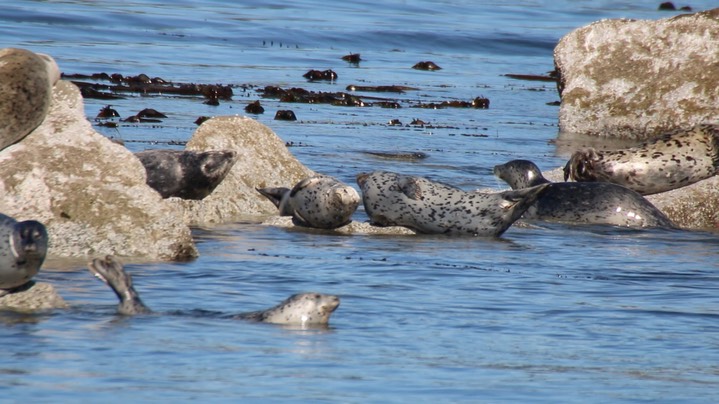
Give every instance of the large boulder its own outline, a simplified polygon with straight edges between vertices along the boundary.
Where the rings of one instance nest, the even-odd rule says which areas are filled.
[[[185,221],[191,225],[203,225],[227,222],[250,216],[257,216],[277,215],[278,211],[276,207],[256,190],[256,188],[291,186],[314,173],[297,160],[289,151],[282,140],[268,127],[251,118],[236,116],[223,116],[207,120],[198,128],[186,145],[186,149],[195,151],[216,150],[235,150],[239,156],[235,164],[225,178],[210,195],[201,200],[188,200],[177,198],[170,198],[166,200],[183,212]]]
[[[560,130],[598,136],[646,139],[673,129],[691,127],[696,124],[718,122],[719,115],[719,8],[698,13],[682,15],[656,21],[623,19],[603,20],[571,32],[560,40],[554,51],[555,64],[560,76],[559,89],[561,100],[559,119]]]
[[[30,311],[50,309],[65,308],[70,307],[51,284],[44,282],[33,282],[25,288],[16,292],[0,296],[0,309],[6,310],[7,309],[17,311]]]
[[[84,114],[82,98],[76,86],[69,82],[59,81],[55,86],[49,111],[43,123],[19,142],[0,151],[0,212],[20,220],[35,219],[46,225],[50,238],[49,256],[83,257],[109,254],[153,260],[184,260],[198,255],[188,227],[170,205],[164,202],[158,193],[146,185],[145,168],[131,152],[94,131]]]

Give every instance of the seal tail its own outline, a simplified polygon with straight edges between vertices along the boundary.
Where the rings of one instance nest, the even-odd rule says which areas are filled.
[[[131,275],[124,270],[123,265],[108,255],[104,260],[98,259],[94,259],[88,263],[88,268],[91,273],[109,286],[115,293],[120,301],[118,308],[118,313],[125,315],[130,315],[150,313],[151,311],[141,300],[133,285]]]

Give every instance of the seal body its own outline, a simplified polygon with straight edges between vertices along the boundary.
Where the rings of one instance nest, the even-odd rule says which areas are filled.
[[[162,150],[147,150],[135,153],[146,169],[148,185],[159,192],[163,198],[178,197],[183,199],[200,200],[209,195],[224,179],[239,157],[235,151],[225,150],[212,151]]]
[[[526,160],[514,160],[507,163],[495,166],[493,171],[495,175],[506,182],[515,190],[543,184],[550,184],[542,196],[525,211],[523,218],[529,220],[539,220],[589,224],[605,224],[638,228],[651,227],[676,228],[670,219],[640,194],[620,185],[603,182],[569,182],[551,183],[543,177],[541,171],[533,162]]]
[[[290,297],[276,306],[266,310],[240,314],[235,316],[235,318],[279,324],[306,326],[311,325],[324,325],[328,324],[331,314],[339,307],[340,301],[337,296],[312,292],[296,294]]]
[[[349,223],[360,202],[360,196],[354,188],[332,177],[323,175],[317,175],[302,180],[291,189],[282,187],[256,189],[276,205],[281,216],[292,216],[294,225],[324,229],[334,229],[345,225]]]
[[[682,187],[716,175],[719,164],[719,125],[698,125],[688,130],[680,130],[672,132],[633,148],[608,151],[598,151],[591,148],[575,152],[565,166],[565,180],[570,178],[576,181],[591,182],[609,182],[625,186],[643,195],[663,192]]]
[[[266,310],[242,313],[231,316],[233,318],[279,324],[307,326],[318,325],[327,325],[331,315],[339,306],[341,300],[337,296],[312,292],[293,295],[278,305]],[[111,256],[107,256],[103,259],[94,259],[87,264],[90,272],[110,287],[115,293],[119,300],[118,313],[124,315],[150,314],[152,310],[143,303],[133,285],[131,275],[125,271],[123,265]]]
[[[45,227],[42,223],[32,220],[18,222],[13,218],[0,213],[0,295],[8,291],[26,284],[38,273],[47,253],[48,245],[48,235]]]
[[[546,188],[546,184],[526,189],[493,193],[467,192],[457,188],[420,177],[404,175],[390,172],[377,171],[358,175],[357,181],[361,188],[365,210],[372,224],[383,226],[404,226],[424,234],[450,234],[498,237],[533,204]]]
[[[19,141],[42,123],[48,111],[52,97],[52,88],[60,77],[60,72],[58,66],[52,58],[46,55],[34,53],[25,49],[9,48],[0,49],[0,150]]]

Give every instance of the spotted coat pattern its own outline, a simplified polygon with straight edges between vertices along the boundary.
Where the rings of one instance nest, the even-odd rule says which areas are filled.
[[[664,135],[654,140],[632,148],[608,151],[598,151],[592,148],[575,152],[565,166],[565,180],[571,177],[574,181],[593,182],[609,182],[625,186],[643,195],[663,192],[682,187],[716,175],[719,162],[719,125],[705,125],[696,126],[688,130],[679,130]]]
[[[497,237],[507,230],[542,193],[546,185],[521,190],[492,193],[467,192],[455,187],[429,180],[425,178],[380,171],[358,175],[357,181],[361,188],[365,210],[372,224],[383,226],[404,226],[424,234],[449,234]]]
[[[526,160],[514,160],[494,167],[494,174],[506,182],[515,190],[546,183],[550,184],[547,190],[523,215],[523,219],[588,224],[605,224],[637,228],[652,227],[674,228],[676,226],[664,214],[640,194],[620,185],[604,182],[567,182],[551,183],[543,177],[541,171],[533,162]]]

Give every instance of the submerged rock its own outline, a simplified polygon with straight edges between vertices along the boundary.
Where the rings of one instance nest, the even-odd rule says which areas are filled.
[[[59,294],[52,284],[42,282],[34,282],[25,289],[9,294],[0,297],[0,309],[8,309],[18,311],[31,311],[47,309],[65,308],[69,307],[65,300]]]
[[[559,117],[560,130],[599,136],[645,139],[673,129],[691,127],[697,124],[716,122],[719,118],[719,53],[716,48],[719,31],[719,8],[655,21],[622,19],[602,20],[571,32],[560,40],[554,51],[555,64],[560,76],[559,87],[561,102]]]

